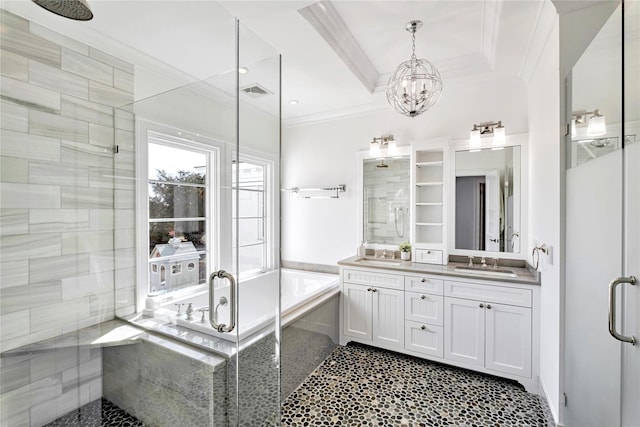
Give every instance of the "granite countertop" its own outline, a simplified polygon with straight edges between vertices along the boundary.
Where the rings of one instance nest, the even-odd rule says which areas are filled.
[[[411,261],[402,261],[398,259],[392,260],[380,260],[369,257],[364,258],[354,256],[338,261],[339,266],[379,269],[390,271],[397,271],[403,273],[412,273],[436,275],[442,275],[480,280],[488,280],[509,283],[515,283],[540,285],[540,277],[539,273],[523,262],[524,266],[520,267],[507,266],[499,268],[511,270],[517,275],[515,277],[491,274],[491,266],[482,269],[484,272],[476,272],[472,271],[466,272],[460,271],[456,271],[456,267],[466,267],[467,263],[457,262],[450,262],[446,265],[416,263]]]

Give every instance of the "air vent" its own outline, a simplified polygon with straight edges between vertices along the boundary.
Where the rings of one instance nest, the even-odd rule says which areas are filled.
[[[253,97],[260,97],[265,95],[269,95],[273,94],[273,93],[260,85],[256,83],[239,89],[241,91]]]

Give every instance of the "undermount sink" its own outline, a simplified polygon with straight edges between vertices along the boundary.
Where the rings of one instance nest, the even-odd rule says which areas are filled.
[[[484,275],[490,276],[513,277],[517,277],[517,274],[513,270],[504,268],[482,267],[456,266],[454,270],[457,272]]]
[[[399,266],[403,264],[400,260],[390,259],[389,260],[385,259],[378,259],[361,258],[354,261],[358,263],[365,265],[388,266]]]

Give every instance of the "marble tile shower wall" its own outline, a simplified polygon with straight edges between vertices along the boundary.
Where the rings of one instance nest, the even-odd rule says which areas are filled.
[[[132,114],[116,108],[133,102],[133,65],[1,9],[1,79],[0,207],[0,294],[1,350],[5,351],[110,319],[117,313],[126,314],[133,311],[135,266],[134,122]],[[7,357],[0,360],[2,374],[0,397],[1,425],[39,425],[101,396],[101,350],[68,349],[31,356]],[[113,155],[113,145],[119,145],[119,154]]]

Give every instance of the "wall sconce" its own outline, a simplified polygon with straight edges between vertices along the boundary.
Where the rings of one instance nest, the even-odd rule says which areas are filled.
[[[374,137],[370,143],[370,147],[369,152],[370,156],[374,157],[387,155],[390,156],[397,154],[397,145],[393,135],[386,135],[388,136]]]
[[[601,114],[599,109],[595,109],[594,111],[578,111],[572,112],[571,135],[576,138],[577,134],[577,127],[580,125],[587,125],[587,136],[592,137],[601,136],[606,134],[606,127],[605,116]]]
[[[496,122],[483,122],[478,124],[474,124],[472,129],[470,132],[469,147],[473,149],[479,149],[481,146],[481,137],[491,135],[493,135],[493,147],[501,147],[505,145],[506,139],[505,129],[500,120]]]

